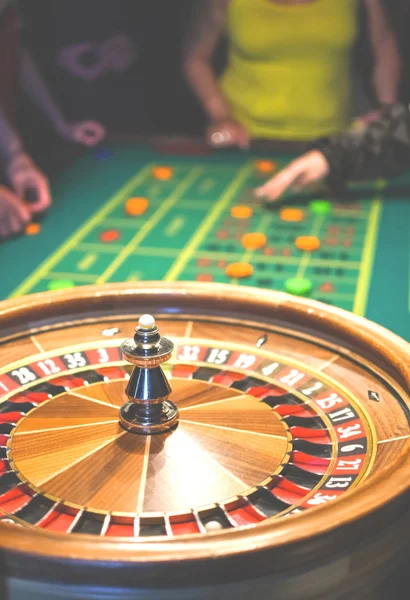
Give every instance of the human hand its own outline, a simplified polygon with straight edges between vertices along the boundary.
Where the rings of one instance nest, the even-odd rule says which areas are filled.
[[[57,126],[58,133],[66,140],[79,143],[89,147],[95,146],[103,140],[106,136],[106,128],[97,121],[90,120],[74,123],[65,122]]]
[[[233,119],[225,119],[211,123],[207,130],[207,134],[206,136],[208,144],[217,148],[222,148],[234,146],[238,146],[242,149],[247,149],[249,146],[249,135],[244,126]]]
[[[22,203],[23,203],[28,191],[34,190],[35,194],[34,200],[30,201],[28,208],[29,212],[34,213],[40,213],[45,211],[50,206],[52,201],[48,181],[46,177],[33,162],[27,154],[21,153],[9,161],[6,171],[11,186]]]
[[[26,225],[30,222],[31,216],[29,209],[25,205],[13,192],[4,186],[0,186],[0,240],[17,234],[23,231]]]
[[[353,129],[358,131],[366,129],[368,125],[377,120],[381,118],[383,111],[379,108],[377,109],[373,109],[369,111],[358,117],[353,121],[352,128]]]
[[[291,186],[295,191],[299,191],[307,185],[320,180],[327,176],[329,172],[329,165],[324,155],[319,151],[313,150],[294,160],[286,167],[260,187],[255,190],[256,197],[263,197],[271,201],[277,201],[285,191]]]

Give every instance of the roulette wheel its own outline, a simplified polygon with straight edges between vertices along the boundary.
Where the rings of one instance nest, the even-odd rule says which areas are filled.
[[[263,599],[377,598],[383,584],[406,557],[410,519],[409,392],[410,384],[409,345],[380,327],[344,311],[304,299],[258,289],[213,284],[144,282],[43,293],[0,304],[0,586],[2,598],[109,598],[180,599],[247,598],[251,592]]]

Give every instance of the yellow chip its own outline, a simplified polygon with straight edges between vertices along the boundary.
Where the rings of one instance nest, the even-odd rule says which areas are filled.
[[[268,174],[272,173],[276,171],[277,167],[275,162],[270,160],[260,160],[256,162],[256,170],[260,173],[264,174]]]
[[[254,270],[253,266],[248,263],[240,262],[228,264],[225,270],[225,274],[229,277],[234,278],[244,278],[248,277],[252,275]]]
[[[252,250],[260,248],[266,245],[267,241],[266,237],[263,233],[255,232],[251,232],[243,235],[241,242],[245,249]]]
[[[25,231],[26,235],[37,235],[40,231],[41,228],[39,223],[30,223],[26,226]]]
[[[320,248],[320,240],[314,236],[301,236],[295,239],[295,243],[296,247],[301,250],[306,251],[312,251],[316,250]]]
[[[251,207],[244,205],[237,205],[232,207],[230,212],[232,217],[238,219],[247,219],[252,217],[253,213],[253,211]]]
[[[279,215],[281,220],[284,221],[291,222],[295,222],[302,221],[304,218],[304,213],[301,209],[293,208],[283,208],[282,210],[281,208]]]
[[[173,173],[173,170],[169,167],[163,166],[158,166],[160,167],[155,167],[153,170],[153,174],[156,179],[161,180],[168,180],[172,177]]]
[[[149,203],[147,199],[142,197],[135,197],[128,199],[125,205],[125,211],[127,215],[134,216],[138,216],[143,214],[147,210]]]

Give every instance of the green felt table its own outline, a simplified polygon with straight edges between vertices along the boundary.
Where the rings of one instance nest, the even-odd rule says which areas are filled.
[[[354,312],[377,322],[410,341],[409,259],[410,221],[410,177],[392,182],[378,181],[353,186],[349,199],[333,199],[330,212],[325,216],[310,211],[309,200],[322,198],[318,193],[297,200],[305,215],[301,222],[281,221],[279,208],[267,208],[253,199],[252,189],[267,177],[257,170],[258,159],[273,159],[279,167],[291,158],[282,152],[239,152],[203,153],[198,146],[189,147],[179,144],[118,143],[81,156],[51,179],[54,205],[42,220],[40,234],[8,240],[0,245],[0,295],[2,299],[62,287],[136,280],[193,280],[236,283],[284,291],[287,280],[294,277],[311,280],[310,297]],[[234,262],[246,262],[253,266],[253,275],[243,279],[231,279],[225,273],[226,266]],[[132,217],[125,213],[125,204],[129,197],[147,197],[150,205],[144,214]],[[245,232],[263,232],[267,239],[266,246],[256,250],[246,250],[240,241]],[[312,253],[295,248],[295,238],[303,235],[314,235],[320,239],[321,247]],[[253,216],[239,221],[231,216],[231,208],[237,204],[252,206]],[[157,180],[152,172],[156,166],[170,166],[174,172],[170,180]],[[101,236],[108,231],[112,232],[113,241],[103,243]]]

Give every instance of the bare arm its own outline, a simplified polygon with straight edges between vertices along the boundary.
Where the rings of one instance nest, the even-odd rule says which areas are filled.
[[[3,169],[6,169],[9,163],[15,158],[24,152],[22,143],[18,135],[14,130],[8,121],[2,110],[0,108],[0,164]]]
[[[59,131],[65,126],[65,120],[63,115],[52,96],[39,72],[35,63],[27,51],[25,49],[23,52],[21,74],[21,81],[23,89],[35,104],[46,116],[52,124],[55,130]]]
[[[397,101],[401,69],[401,62],[397,43],[392,30],[389,24],[380,0],[365,0],[368,15],[370,38],[373,51],[374,60],[373,83],[377,99],[381,103],[386,103],[391,104]]]
[[[230,0],[202,0],[200,3],[201,7],[190,30],[185,46],[184,71],[188,82],[192,90],[199,100],[211,121],[220,121],[231,118],[231,109],[220,90],[211,63],[212,55],[223,32],[227,7]]]
[[[23,52],[21,73],[22,87],[35,104],[46,116],[50,121],[54,129],[63,138],[89,146],[92,146],[98,143],[105,137],[106,133],[105,128],[99,123],[95,121],[81,121],[77,123],[71,123],[67,121],[47,87],[33,60],[25,49]]]
[[[4,172],[12,189],[21,200],[25,199],[27,190],[31,189],[35,191],[35,198],[31,201],[30,212],[42,212],[48,208],[51,203],[51,196],[47,179],[44,175],[25,152],[22,142],[0,108],[0,167]],[[21,214],[25,223],[28,219],[29,213],[25,208]]]

